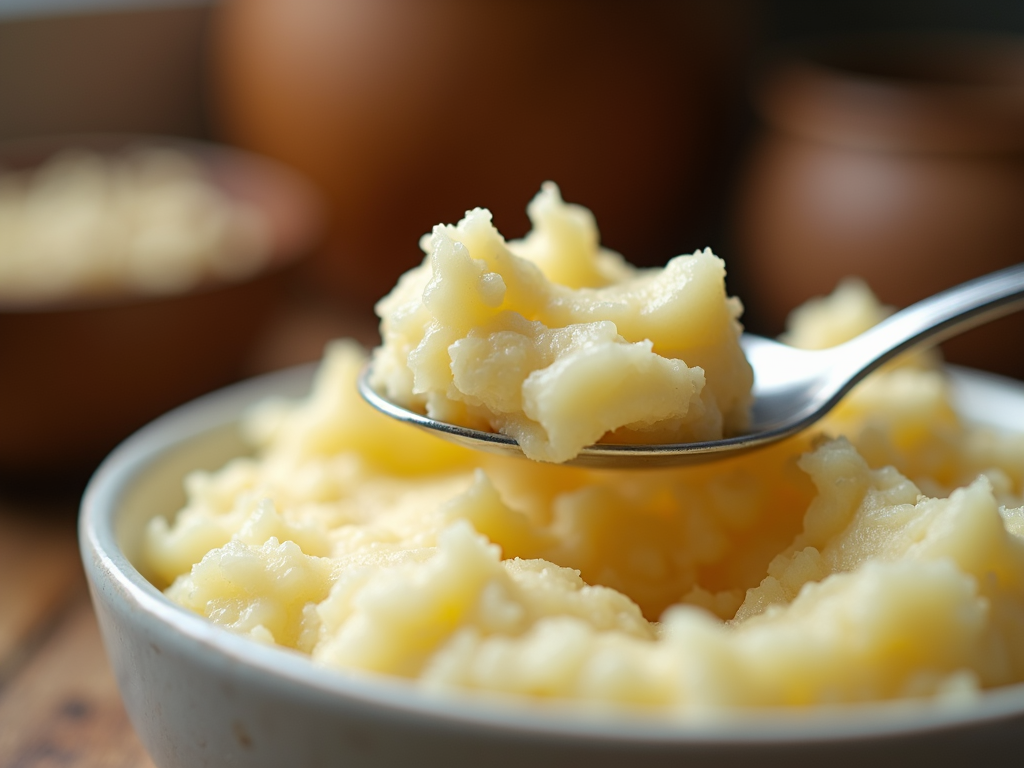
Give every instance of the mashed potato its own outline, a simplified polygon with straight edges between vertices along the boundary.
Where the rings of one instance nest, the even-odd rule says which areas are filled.
[[[372,385],[392,400],[446,422],[509,434],[534,459],[562,462],[603,437],[624,442],[687,442],[716,439],[742,431],[746,421],[753,375],[740,347],[739,302],[726,296],[724,263],[707,250],[671,260],[664,269],[636,270],[615,253],[599,248],[597,229],[589,210],[562,202],[557,186],[548,182],[527,209],[534,228],[525,239],[506,243],[492,224],[490,212],[475,208],[456,226],[437,226],[422,244],[428,256],[422,266],[409,272],[378,306],[383,344],[375,353]]]
[[[0,300],[35,301],[127,290],[145,294],[168,294],[187,290],[205,279],[238,280],[253,274],[269,257],[270,242],[266,224],[256,208],[223,194],[196,160],[182,151],[166,147],[141,146],[107,154],[81,149],[60,151],[39,167],[24,171],[0,172]]]
[[[380,415],[361,402],[353,383],[365,355],[350,342],[329,348],[310,396],[301,402],[266,402],[245,422],[257,454],[187,478],[188,502],[172,521],[154,519],[145,539],[147,573],[176,602],[241,635],[308,653],[318,665],[408,677],[429,689],[472,689],[685,714],[924,697],[969,700],[981,690],[1024,680],[1024,437],[995,434],[963,423],[952,408],[945,378],[926,356],[888,367],[857,388],[828,419],[812,430],[758,452],[696,467],[639,471],[589,470],[469,452]],[[435,230],[430,259],[456,258],[478,288],[499,273],[505,292],[539,289],[545,303],[567,283],[620,280],[622,263],[602,256],[581,269],[561,262],[557,235],[532,235],[514,248],[538,251],[521,262],[507,257],[484,212],[473,212],[458,227]],[[865,287],[848,283],[837,294],[796,315],[787,338],[799,346],[828,346],[858,332],[886,314]],[[405,323],[402,307],[426,313],[413,296],[432,280],[426,270],[410,275],[383,304],[389,334]],[[730,339],[735,318],[730,303],[714,301],[719,338]],[[464,320],[454,316],[446,344],[473,337]],[[486,269],[459,251],[490,242]],[[549,187],[533,208],[539,232],[545,227],[536,207],[562,205]],[[711,370],[730,353],[701,360],[711,387]],[[487,319],[498,304],[480,300],[474,309]],[[403,333],[411,351],[428,337]],[[721,269],[711,257],[700,255],[701,269]],[[522,323],[503,315],[500,334]],[[451,389],[443,380],[424,399]],[[549,331],[525,331],[531,344]],[[439,368],[433,347],[423,364]]]

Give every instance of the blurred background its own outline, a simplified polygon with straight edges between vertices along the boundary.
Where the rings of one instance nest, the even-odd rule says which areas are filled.
[[[138,406],[115,431],[119,434],[184,399],[242,376],[318,358],[327,339],[346,334],[373,345],[377,337],[373,303],[422,258],[417,239],[437,222],[454,222],[471,206],[489,206],[499,229],[510,239],[526,233],[525,205],[546,178],[559,182],[565,198],[594,210],[605,244],[639,265],[661,265],[672,256],[708,246],[727,261],[730,290],[744,299],[747,329],[774,336],[789,310],[808,298],[830,292],[844,275],[860,276],[888,303],[899,307],[975,275],[1021,261],[1024,251],[1024,5],[1018,1],[722,0],[718,2],[567,0],[0,0],[0,164],[25,140],[87,134],[170,138],[241,150],[277,163],[309,188],[278,196],[296,205],[289,263],[247,307],[218,299],[220,314],[185,308],[151,322],[183,329],[185,342],[211,336],[204,363],[188,357],[190,344],[169,338],[149,347],[182,350],[160,370],[137,345],[115,379],[134,392],[153,390],[153,383],[130,383],[131,370],[151,366],[151,381],[166,381],[190,367],[217,368],[217,374]],[[19,359],[43,313],[64,313],[44,342],[50,356],[72,322],[70,304],[18,306],[0,296],[0,371],[23,370],[22,383],[0,388],[0,420],[42,423],[20,403],[44,378],[71,382],[47,394],[49,404],[64,399],[75,412],[91,408],[69,394],[88,357],[58,371]],[[948,360],[1024,378],[1024,320],[1012,317],[946,345]],[[0,478],[37,467],[58,433],[72,447],[65,414],[44,437],[37,458],[26,458],[23,439],[6,449],[0,436]],[[113,431],[95,446],[67,451],[63,462],[89,466],[116,441]],[[141,322],[128,315],[106,319],[79,350]],[[108,421],[119,407],[110,401],[90,409]],[[214,328],[239,326],[213,346]]]
[[[186,400],[246,376],[320,358],[326,341],[342,335],[376,343],[375,301],[422,258],[417,239],[437,222],[454,222],[471,206],[488,206],[506,237],[526,233],[525,206],[545,179],[557,181],[567,199],[593,208],[606,245],[645,266],[708,246],[727,261],[729,289],[744,300],[748,329],[774,336],[792,308],[851,274],[865,279],[884,302],[898,306],[1024,257],[1024,2],[1015,0],[244,0],[0,0],[0,662],[0,765],[151,766],[129,723],[100,642],[77,556],[75,518],[83,485],[105,454],[133,430]],[[946,344],[947,359],[1024,379],[1023,312]]]

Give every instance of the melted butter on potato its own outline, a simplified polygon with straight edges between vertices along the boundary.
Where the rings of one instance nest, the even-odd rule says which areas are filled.
[[[330,346],[308,399],[264,403],[246,420],[257,454],[188,478],[188,503],[172,521],[153,520],[145,539],[145,568],[172,599],[232,631],[301,651],[323,666],[404,676],[431,690],[471,689],[573,701],[586,706],[633,707],[681,714],[921,698],[969,704],[984,690],[1024,680],[1024,437],[968,426],[955,414],[943,374],[928,357],[911,358],[871,376],[816,428],[764,450],[697,467],[643,471],[590,470],[472,453],[380,415],[362,402],[353,385],[366,356],[351,342]],[[508,347],[532,373],[549,344],[582,345],[608,321],[620,336],[630,327],[628,307],[614,320],[587,318],[569,341],[544,337],[569,327],[492,307],[499,275],[505,291],[551,290],[536,261],[518,259],[480,224],[480,241],[491,248],[487,268],[459,262],[480,288],[478,302],[459,309],[441,302],[441,314],[478,313],[528,341]],[[804,346],[837,343],[885,314],[867,290],[848,287],[794,319],[789,341]],[[576,211],[539,236],[585,243],[561,278],[589,289],[620,280],[621,261],[582,258],[590,220]],[[436,359],[427,354],[438,330],[396,338],[426,357],[416,376],[483,376],[477,385],[502,406],[524,400],[523,390],[471,370],[453,375],[448,347]],[[429,327],[412,316],[429,312],[420,298],[432,274],[413,271],[388,299],[390,327]],[[454,341],[478,338],[483,359],[504,348],[489,336],[469,333]],[[388,374],[411,383],[413,371],[395,366]],[[443,402],[471,411],[469,399]]]
[[[378,304],[383,344],[375,353],[373,385],[392,400],[446,422],[505,433],[516,439],[530,458],[554,462],[565,461],[601,438],[626,442],[683,442],[711,440],[740,431],[745,426],[753,375],[739,347],[739,302],[725,296],[723,263],[708,250],[673,259],[664,269],[638,270],[599,245],[596,225],[587,209],[563,203],[555,185],[547,183],[528,208],[534,228],[525,239],[506,243],[492,224],[490,212],[476,208],[455,226],[438,225],[423,244],[428,255],[423,265],[403,276],[395,290]]]

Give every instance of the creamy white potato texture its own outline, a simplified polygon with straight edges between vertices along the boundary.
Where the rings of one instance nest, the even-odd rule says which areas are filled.
[[[472,453],[379,415],[360,400],[353,382],[366,356],[353,344],[340,342],[329,348],[310,397],[300,402],[266,402],[246,421],[256,454],[187,478],[188,504],[170,521],[157,517],[146,532],[144,568],[173,601],[255,641],[295,648],[323,666],[407,677],[426,689],[478,690],[691,717],[753,708],[794,707],[911,698],[971,703],[984,689],[1024,680],[1024,438],[965,425],[951,406],[946,379],[927,357],[911,359],[876,373],[817,428],[761,451],[698,467],[641,471],[590,470]],[[865,287],[853,283],[794,318],[789,341],[807,346],[833,345],[885,315]],[[495,248],[488,221],[469,218]],[[481,277],[490,273],[466,256],[462,266]]]
[[[141,294],[168,294],[186,291],[203,280],[232,281],[250,276],[266,262],[270,254],[270,233],[261,213],[252,206],[225,194],[192,156],[173,148],[141,145],[106,155],[82,148],[60,152],[35,169],[0,172],[0,300],[45,301],[75,296],[128,291]]]
[[[741,305],[726,295],[724,263],[707,250],[671,260],[664,269],[637,270],[615,253],[601,248],[594,218],[586,208],[564,203],[555,184],[548,182],[527,208],[534,229],[523,240],[505,242],[485,209],[473,209],[455,226],[438,225],[422,244],[427,256],[422,265],[403,276],[396,288],[378,304],[383,344],[374,354],[372,385],[392,400],[441,420],[513,436],[528,457],[560,463],[601,439],[625,442],[687,442],[718,439],[745,427],[753,376],[739,345]]]

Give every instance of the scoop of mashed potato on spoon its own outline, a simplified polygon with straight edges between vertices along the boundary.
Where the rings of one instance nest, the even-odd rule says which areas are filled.
[[[672,259],[663,269],[636,269],[618,254],[601,247],[591,211],[562,201],[557,185],[548,182],[527,208],[533,230],[521,240],[505,242],[486,209],[473,209],[457,225],[439,225],[420,242],[427,259],[403,276],[393,291],[378,303],[383,343],[374,353],[372,386],[394,402],[450,423],[513,436],[529,458],[553,462],[567,461],[595,442],[673,443],[715,440],[744,430],[753,378],[739,343],[741,303],[725,294],[723,262],[708,250]]]

